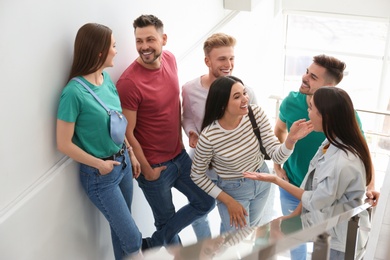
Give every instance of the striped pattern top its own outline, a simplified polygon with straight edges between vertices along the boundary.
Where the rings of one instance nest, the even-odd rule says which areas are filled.
[[[264,163],[264,156],[261,152],[258,140],[254,133],[249,117],[245,115],[237,127],[232,130],[225,130],[219,124],[217,120],[208,126],[202,131],[197,144],[192,166],[191,175],[192,180],[201,188],[211,196],[216,198],[222,190],[218,187],[209,179],[205,173],[210,164],[216,172],[220,178],[228,179],[243,178],[243,172],[248,171],[255,171]],[[289,156],[292,152],[283,144],[281,144],[275,136],[270,123],[264,111],[257,105],[251,104],[256,121],[259,127],[263,145],[270,156],[275,163],[282,164]]]

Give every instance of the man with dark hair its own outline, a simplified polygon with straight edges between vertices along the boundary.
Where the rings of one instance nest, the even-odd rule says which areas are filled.
[[[299,119],[308,118],[308,105],[311,98],[317,89],[324,86],[329,86],[333,87],[340,83],[343,78],[344,72],[347,64],[333,57],[322,54],[314,57],[313,62],[307,69],[305,74],[302,77],[302,83],[299,91],[293,91],[282,101],[279,111],[279,116],[276,122],[274,131],[280,142],[284,142],[292,123]],[[288,159],[283,165],[283,169],[280,164],[274,164],[274,170],[277,175],[286,181],[300,188],[300,186],[307,172],[310,161],[326,137],[322,132],[314,132],[314,131],[296,143],[294,151]],[[289,215],[298,205],[300,201],[286,191],[280,188],[280,198],[282,211],[283,215]],[[291,250],[291,259],[306,259],[306,244],[295,249]],[[374,190],[374,177],[367,189],[369,191]],[[360,118],[357,116],[358,123],[361,127]]]
[[[123,109],[123,113],[128,120],[128,124],[126,136],[141,166],[141,174],[137,180],[153,212],[156,230],[150,238],[143,239],[142,250],[152,247],[159,247],[172,244],[180,244],[179,232],[194,221],[211,211],[215,205],[214,199],[197,186],[190,177],[192,161],[185,150],[182,142],[181,133],[180,91],[177,70],[176,59],[172,53],[163,49],[167,41],[167,36],[163,30],[163,22],[153,15],[141,15],[133,23],[137,49],[139,56],[123,73],[117,83],[117,87]],[[172,199],[172,190],[173,186],[187,197],[189,203],[176,212]]]

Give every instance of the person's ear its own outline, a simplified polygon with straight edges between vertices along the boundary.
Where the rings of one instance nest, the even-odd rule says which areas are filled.
[[[162,36],[163,42],[163,46],[165,46],[167,42],[167,34],[164,33]]]
[[[206,66],[210,68],[211,67],[211,63],[209,58],[207,55],[204,59],[204,61],[206,65]]]

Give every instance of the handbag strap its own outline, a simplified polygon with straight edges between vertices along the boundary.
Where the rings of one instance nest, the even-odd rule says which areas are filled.
[[[93,90],[84,83],[80,78],[76,77],[75,77],[70,80],[74,80],[78,82],[88,90],[98,102],[102,105],[109,115],[110,115],[110,110],[108,108],[99,97],[95,94]]]
[[[254,117],[254,115],[252,109],[250,105],[248,105],[248,115],[250,120],[252,124],[253,130],[258,139],[260,145],[260,149],[263,154],[264,154],[265,158],[266,159],[270,159],[269,155],[267,154],[265,149],[262,143],[262,141],[259,128]]]

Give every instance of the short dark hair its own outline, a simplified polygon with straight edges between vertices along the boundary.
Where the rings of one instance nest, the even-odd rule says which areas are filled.
[[[331,83],[335,85],[337,85],[342,80],[344,75],[344,71],[346,67],[346,64],[338,59],[334,57],[322,54],[320,55],[314,56],[313,61],[316,64],[326,69],[326,79],[327,83]]]
[[[153,15],[142,15],[140,16],[134,20],[133,25],[134,30],[137,28],[143,28],[151,25],[155,27],[156,30],[161,30],[162,33],[163,31],[163,27],[164,27],[163,23],[160,19]]]
[[[206,101],[205,108],[205,113],[204,118],[202,124],[202,130],[216,120],[220,119],[224,114],[229,101],[231,90],[233,85],[238,82],[244,85],[241,79],[233,76],[222,76],[214,80],[210,87]]]

